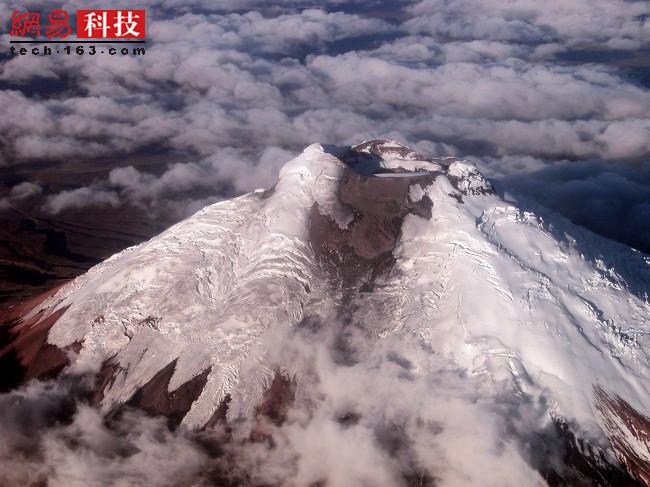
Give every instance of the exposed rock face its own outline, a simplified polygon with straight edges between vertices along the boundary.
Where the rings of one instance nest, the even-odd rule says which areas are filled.
[[[646,486],[650,485],[650,419],[637,411],[628,403],[618,396],[611,397],[603,388],[596,386],[594,390],[598,407],[603,415],[609,437],[617,456],[621,462],[632,475]]]
[[[435,180],[435,173],[421,172],[410,173],[407,177],[380,177],[362,175],[351,169],[345,169],[340,182],[338,195],[339,201],[355,216],[346,228],[342,228],[315,203],[310,213],[310,243],[321,264],[338,283],[346,289],[360,283],[364,289],[371,290],[376,277],[390,269],[394,261],[393,253],[405,216],[409,214],[414,214],[427,219],[431,217],[432,202],[426,195],[417,201],[411,201],[409,189],[413,186],[426,187]]]
[[[46,299],[55,293],[57,288],[20,305],[16,305],[0,315],[0,367],[3,371],[0,375],[0,392],[6,392],[31,379],[46,378],[58,375],[69,362],[68,353],[79,352],[81,344],[76,342],[64,348],[59,348],[47,342],[48,332],[67,308],[63,307],[50,314],[46,314],[43,309],[38,309],[39,305]]]
[[[280,373],[276,373],[269,387],[265,392],[261,403],[256,409],[255,414],[256,420],[250,437],[252,441],[272,441],[272,436],[267,427],[268,423],[278,426],[282,425],[286,419],[287,413],[294,400],[295,396],[296,381]]]
[[[364,153],[372,154],[383,159],[391,156],[406,160],[420,160],[425,161],[429,159],[407,147],[398,143],[388,141],[379,139],[364,142],[351,148],[349,152]]]
[[[138,390],[128,402],[127,405],[141,409],[152,415],[161,415],[168,418],[168,422],[171,427],[178,426],[204,388],[210,370],[207,369],[173,391],[169,391],[169,383],[174,373],[176,360],[157,373],[151,380]]]

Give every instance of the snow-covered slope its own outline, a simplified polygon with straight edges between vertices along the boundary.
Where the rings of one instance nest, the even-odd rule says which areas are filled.
[[[510,467],[503,476],[463,462],[463,445],[454,443],[474,427],[477,443],[471,447],[476,457],[492,451],[486,424],[514,413],[492,405],[507,404],[518,411],[513,436],[559,422],[622,462],[643,482],[650,455],[645,419],[650,416],[650,258],[588,232],[545,210],[501,199],[473,166],[458,160],[430,160],[394,142],[372,141],[350,149],[313,145],[283,167],[275,186],[210,206],[147,242],[119,253],[72,282],[34,309],[26,320],[59,314],[46,340],[60,349],[79,351],[71,356],[70,373],[91,370],[100,373],[100,404],[106,412],[130,401],[141,389],[164,376],[168,395],[192,382],[194,392],[181,416],[184,426],[200,428],[227,409],[228,421],[255,416],[278,372],[291,376],[297,385],[296,403],[317,391],[333,412],[353,408],[361,417],[383,413],[377,404],[394,403],[395,414],[441,425],[432,446],[418,435],[411,456],[445,483],[544,484],[539,468],[523,453],[503,447],[499,454]],[[323,364],[320,345],[307,343],[310,338],[332,345],[326,351],[343,372]],[[444,461],[427,458],[428,448],[443,452]],[[294,330],[313,330],[305,335],[296,343]],[[527,410],[535,419],[523,420]]]

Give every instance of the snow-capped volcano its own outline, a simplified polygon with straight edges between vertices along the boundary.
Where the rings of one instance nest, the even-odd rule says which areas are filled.
[[[130,404],[194,429],[226,422],[250,437],[271,437],[282,449],[264,453],[263,459],[292,465],[293,484],[274,469],[267,480],[288,485],[398,485],[414,475],[445,485],[543,485],[547,482],[650,482],[650,302],[650,258],[588,232],[551,213],[502,199],[474,166],[456,159],[431,160],[394,141],[371,141],[351,148],[313,145],[284,165],[274,187],[211,205],[149,241],[119,253],[68,284],[43,301],[11,310],[13,341],[0,353],[20,360],[20,380],[53,372],[97,374],[95,400],[105,414]],[[357,467],[363,462],[377,466],[373,475]],[[564,452],[542,451],[560,443]],[[277,451],[300,459],[280,460]]]

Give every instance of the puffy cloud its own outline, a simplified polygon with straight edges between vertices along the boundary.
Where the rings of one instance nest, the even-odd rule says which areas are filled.
[[[351,329],[333,312],[325,311],[308,326],[269,330],[260,338],[259,347],[242,366],[248,368],[260,367],[260,356],[289,377],[296,377],[294,400],[288,404],[285,421],[272,423],[250,413],[235,416],[226,435],[219,429],[203,432],[169,431],[164,421],[127,409],[106,419],[86,402],[93,377],[65,377],[56,382],[32,382],[17,391],[0,395],[3,414],[0,418],[0,484],[29,484],[47,481],[56,485],[116,484],[121,485],[229,485],[271,485],[304,486],[324,482],[333,487],[353,485],[396,486],[419,484],[449,486],[464,485],[544,485],[541,473],[550,468],[563,475],[561,459],[566,447],[553,429],[543,397],[519,398],[500,394],[498,385],[450,368],[447,358],[424,349],[412,333],[395,333],[378,340],[367,330]],[[274,441],[252,441],[251,431],[261,427]],[[347,362],[341,363],[341,353],[352,354]],[[345,352],[340,351],[342,335],[346,341]],[[427,363],[426,372],[414,365]]]
[[[301,2],[203,2],[194,10],[186,0],[150,0],[142,4],[149,9],[149,39],[146,56],[26,56],[2,61],[0,78],[9,89],[1,90],[0,140],[5,148],[0,163],[6,166],[44,160],[53,162],[102,158],[107,177],[85,188],[102,196],[87,200],[95,205],[135,204],[180,215],[202,204],[260,186],[271,186],[281,159],[316,141],[347,145],[372,137],[390,137],[439,154],[489,158],[494,166],[509,157],[584,160],[599,159],[645,167],[650,156],[649,130],[650,90],[622,75],[616,66],[583,62],[559,62],[555,56],[565,51],[646,48],[649,10],[646,2],[615,0],[548,2],[486,0],[375,2],[326,1],[319,9],[303,8]],[[163,156],[157,166],[138,167],[130,182],[119,171],[141,152],[176,154],[175,161]],[[51,9],[51,2],[7,3],[3,8]],[[54,211],[51,201],[72,200],[69,192],[48,196],[47,209]],[[63,5],[72,10],[88,3],[74,0]],[[53,91],[40,97],[44,78]],[[76,205],[61,205],[59,212]]]
[[[198,39],[205,39],[205,44],[213,48],[230,49],[237,49],[249,52],[268,54],[280,54],[286,56],[299,54],[307,48],[310,53],[324,47],[327,43],[353,37],[382,33],[393,29],[389,24],[383,21],[340,12],[328,12],[318,9],[307,9],[298,14],[284,14],[272,17],[264,16],[258,11],[235,14],[207,16],[187,14],[170,20],[154,23],[150,31],[153,42],[194,42]]]
[[[0,198],[0,210],[5,210],[11,207],[15,203],[24,200],[36,197],[41,195],[43,189],[40,185],[27,181],[12,186],[7,197]]]
[[[51,196],[48,196],[44,204],[44,210],[48,213],[55,215],[67,210],[77,210],[92,207],[98,207],[107,206],[116,207],[120,205],[120,201],[118,195],[114,192],[105,190],[100,188],[86,187],[82,187],[71,190],[67,190]]]
[[[542,44],[547,43],[562,44],[564,49],[580,47],[587,48],[599,47],[605,49],[637,49],[648,44],[650,5],[643,1],[609,0],[579,0],[568,2],[561,0],[551,0],[540,3],[533,0],[457,0],[452,2],[441,0],[424,0],[411,7],[410,11],[413,18],[404,24],[412,33],[424,33],[461,40],[487,40],[526,44]]]
[[[38,185],[34,183],[28,182],[24,182],[16,185],[11,188],[10,193],[11,197],[19,200],[24,199],[41,194],[42,188]]]
[[[0,396],[3,413],[0,423],[0,434],[3,439],[0,449],[0,483],[4,485],[30,485],[42,483],[77,486],[91,484],[148,485],[164,485],[171,479],[180,483],[196,481],[201,471],[210,462],[206,453],[182,433],[172,434],[163,421],[128,412],[110,427],[98,411],[80,400],[86,378],[76,378],[59,384],[35,382],[18,391]]]
[[[515,402],[492,398],[484,400],[478,381],[446,367],[444,358],[432,359],[429,351],[415,345],[416,340],[412,335],[396,333],[378,341],[353,318],[354,328],[335,315],[324,310],[321,316],[313,317],[309,326],[269,332],[262,337],[260,352],[288,376],[297,378],[295,399],[284,423],[278,426],[263,425],[273,437],[274,446],[246,445],[238,450],[238,457],[255,482],[264,485],[312,485],[319,482],[336,487],[349,485],[400,486],[417,482],[427,486],[435,479],[435,485],[543,485],[540,474],[535,469],[531,445],[543,440],[548,420],[544,413],[545,407],[535,399],[524,408]],[[547,444],[561,456],[562,445],[551,435]],[[427,372],[422,373],[417,364],[426,363]],[[243,430],[254,427],[250,421],[242,425]],[[363,313],[363,303],[355,303],[359,313]],[[341,341],[345,341],[345,352],[341,351]],[[341,354],[349,354],[344,361]]]
[[[574,119],[586,118],[607,120],[624,118],[643,117],[650,107],[650,93],[638,87],[624,83],[607,69],[533,65],[515,60],[496,64],[450,63],[431,69],[402,66],[393,62],[356,53],[350,53],[339,57],[320,56],[311,60],[310,67],[328,77],[328,87],[335,101],[363,106],[384,104],[412,110],[418,108],[428,113],[469,118],[519,120]]]

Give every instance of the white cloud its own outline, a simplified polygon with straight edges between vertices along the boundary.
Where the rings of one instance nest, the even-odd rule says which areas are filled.
[[[39,185],[29,182],[24,182],[16,185],[11,188],[10,193],[11,197],[19,200],[24,199],[41,194],[42,189]]]
[[[489,40],[528,44],[561,43],[565,49],[573,47],[596,48],[636,49],[641,45],[648,45],[650,23],[647,16],[650,12],[650,5],[643,1],[609,0],[577,0],[569,2],[561,0],[551,0],[543,2],[532,0],[458,0],[451,2],[440,0],[424,0],[411,7],[410,11],[413,18],[405,23],[410,32],[452,37],[459,40]]]
[[[86,379],[73,378],[74,384],[53,384],[34,382],[16,392],[0,396],[3,413],[0,423],[0,435],[4,439],[0,445],[0,483],[4,485],[28,485],[45,482],[50,485],[80,486],[85,485],[140,485],[144,483],[151,485],[164,485],[171,479],[182,483],[200,480],[201,471],[209,462],[208,455],[181,433],[171,434],[163,421],[128,412],[109,427],[97,409],[78,402]]]
[[[48,196],[44,204],[44,210],[49,213],[55,215],[67,210],[78,210],[91,207],[100,207],[105,206],[116,207],[120,205],[120,201],[117,193],[98,188],[83,187],[64,191],[52,196]]]

